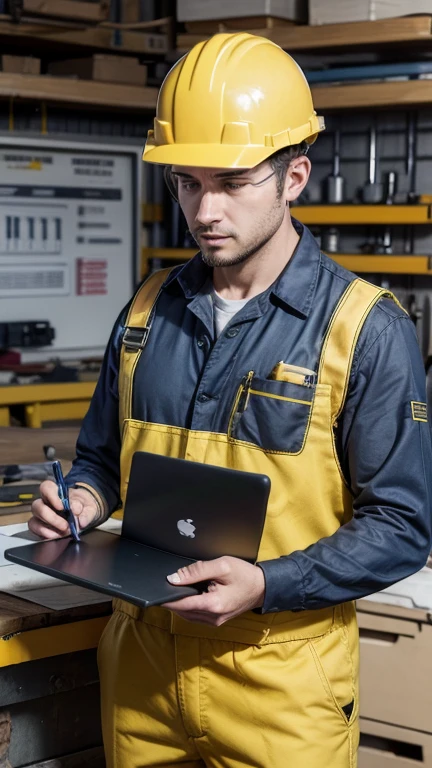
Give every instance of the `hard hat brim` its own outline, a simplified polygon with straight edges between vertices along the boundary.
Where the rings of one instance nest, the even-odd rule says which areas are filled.
[[[242,169],[253,168],[270,157],[275,151],[275,147],[251,146],[238,146],[215,144],[190,145],[186,144],[176,144],[157,146],[147,144],[143,153],[143,160],[146,162],[165,165],[173,165],[193,167],[216,168],[229,168]]]

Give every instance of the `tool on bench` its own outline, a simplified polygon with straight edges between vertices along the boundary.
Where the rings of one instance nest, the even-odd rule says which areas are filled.
[[[42,462],[44,463],[21,464],[0,465],[0,475],[3,479],[3,485],[10,483],[25,480],[31,480],[42,481],[48,479],[52,479],[53,474],[51,462]]]
[[[14,486],[10,485],[4,486],[0,486],[0,509],[4,507],[12,507],[30,504],[35,499],[39,497],[39,487],[34,484],[32,485],[20,485]]]

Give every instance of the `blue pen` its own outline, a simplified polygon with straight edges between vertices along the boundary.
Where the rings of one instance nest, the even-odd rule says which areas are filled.
[[[68,493],[68,489],[65,482],[60,461],[57,460],[53,462],[52,466],[54,478],[58,488],[58,495],[62,503],[65,514],[64,516],[69,524],[72,536],[77,542],[81,540],[78,531],[75,519],[70,506]]]

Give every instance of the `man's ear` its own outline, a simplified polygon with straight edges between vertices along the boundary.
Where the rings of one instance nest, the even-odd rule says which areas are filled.
[[[285,182],[284,193],[285,200],[288,204],[296,200],[300,195],[308,182],[311,170],[311,163],[308,157],[302,154],[301,156],[292,160],[288,168]]]

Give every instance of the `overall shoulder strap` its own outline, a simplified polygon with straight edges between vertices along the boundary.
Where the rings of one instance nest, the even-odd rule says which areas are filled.
[[[151,327],[153,311],[163,285],[172,270],[172,268],[160,270],[154,273],[144,282],[135,295],[129,310],[121,346],[118,384],[119,390],[119,409],[120,431],[122,432],[124,420],[131,417],[132,409],[132,391],[134,374],[140,355],[147,342]]]
[[[370,311],[382,297],[392,298],[400,307],[401,305],[391,292],[379,288],[357,277],[348,287],[338,303],[330,321],[324,341],[321,355],[318,379],[320,383],[330,384],[332,388],[331,400],[332,422],[336,420],[343,407],[347,392],[353,357],[357,341],[366,319]]]

